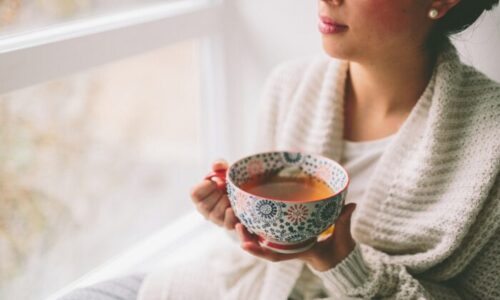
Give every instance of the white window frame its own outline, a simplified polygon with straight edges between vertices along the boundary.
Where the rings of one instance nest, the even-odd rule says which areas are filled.
[[[226,67],[225,48],[226,32],[224,28],[227,13],[226,0],[184,0],[145,5],[139,9],[108,14],[101,16],[53,25],[29,32],[8,36],[0,36],[0,94],[27,87],[80,72],[85,70],[192,38],[199,38],[203,40],[200,54],[202,59],[201,80],[201,106],[204,118],[201,122],[202,142],[204,146],[203,156],[205,161],[218,157],[226,157],[228,153],[228,105],[226,87]]]
[[[146,6],[138,9],[53,25],[33,31],[10,36],[0,37],[0,94],[6,92],[82,71],[87,69],[171,44],[178,41],[196,37],[210,36],[219,33],[222,25],[220,16],[222,1],[200,0],[184,0],[186,1],[169,2]]]
[[[9,36],[0,36],[0,94],[6,93],[80,72],[122,59],[193,38],[201,38],[201,109],[202,113],[201,130],[204,162],[215,157],[224,157],[228,152],[228,106],[226,86],[227,59],[225,55],[226,32],[224,28],[227,13],[226,0],[184,0],[183,1],[152,4],[136,10],[122,12],[50,26],[33,31]],[[132,269],[149,256],[164,248],[172,236],[172,232],[186,236],[200,231],[205,223],[198,215],[191,213],[178,220],[171,226],[153,234],[145,240],[115,257],[106,264],[98,268],[52,295],[49,299],[56,299],[73,288],[83,286],[110,277],[119,275],[123,271]]]

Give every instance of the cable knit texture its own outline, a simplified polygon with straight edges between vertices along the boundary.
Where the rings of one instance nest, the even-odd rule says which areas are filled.
[[[500,207],[498,175],[500,162],[500,86],[472,68],[461,63],[452,45],[441,54],[429,84],[407,119],[381,158],[364,198],[359,200],[352,224],[352,232],[362,251],[353,253],[347,261],[322,276],[327,287],[341,290],[344,294],[366,298],[389,297],[400,299],[437,298],[458,298],[462,291],[480,299],[500,299],[500,268],[499,227]],[[268,93],[274,101],[264,106],[268,116],[267,127],[263,131],[272,134],[266,139],[276,142],[266,147],[285,149],[295,149],[323,154],[337,160],[341,157],[343,125],[343,100],[347,63],[320,59],[313,62],[300,62],[284,65],[273,74]],[[367,273],[362,262],[371,270]]]
[[[367,187],[365,197],[356,201],[358,205],[353,217],[351,231],[358,244],[353,252],[337,266],[325,272],[316,272],[334,299],[340,297],[407,299],[500,299],[500,201],[499,197],[500,137],[500,86],[472,68],[461,63],[452,45],[440,55],[430,82],[407,119],[387,147]],[[264,92],[259,150],[282,149],[315,152],[339,161],[342,156],[344,90],[348,64],[327,58],[290,62],[278,67],[272,74]],[[240,299],[285,299],[302,269],[298,262],[270,263],[254,258],[254,266],[246,265],[246,269],[239,270],[237,264],[225,264],[231,269],[234,282],[239,282],[239,289],[246,285],[259,290],[258,297],[238,293]],[[262,268],[262,276],[245,277],[251,268]],[[219,299],[231,294],[231,287],[227,286],[221,292]],[[161,299],[176,299],[172,296]]]

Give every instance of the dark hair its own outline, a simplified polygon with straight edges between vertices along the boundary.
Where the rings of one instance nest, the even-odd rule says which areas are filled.
[[[444,17],[437,21],[432,31],[428,41],[430,46],[436,50],[437,50],[447,41],[449,36],[453,34],[458,33],[466,29],[476,21],[481,15],[485,11],[491,10],[495,6],[499,4],[499,0],[460,0],[454,7],[450,9]]]

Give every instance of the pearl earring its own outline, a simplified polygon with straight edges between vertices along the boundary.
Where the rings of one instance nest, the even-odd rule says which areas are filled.
[[[429,17],[432,19],[437,19],[437,17],[439,13],[437,9],[434,8],[430,10],[429,13]]]

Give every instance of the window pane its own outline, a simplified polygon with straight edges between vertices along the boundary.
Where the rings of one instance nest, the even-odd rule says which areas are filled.
[[[0,38],[8,34],[19,33],[59,23],[62,23],[79,19],[106,15],[121,12],[134,10],[152,5],[173,2],[202,1],[200,0],[26,0],[4,0],[0,2]]]
[[[198,179],[201,173],[199,77],[200,63],[198,55],[199,41],[194,40],[114,63],[80,74],[17,91],[0,96],[0,299],[40,299],[64,286],[192,209],[188,194],[190,185]]]

